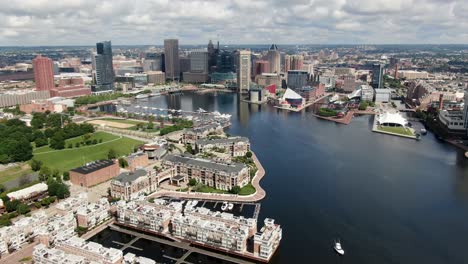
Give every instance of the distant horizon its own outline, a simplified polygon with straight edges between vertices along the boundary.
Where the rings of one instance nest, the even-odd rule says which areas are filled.
[[[269,46],[273,44],[280,46],[468,46],[468,43],[454,43],[456,44],[442,43],[436,44],[430,43],[426,44],[422,43],[392,44],[393,43],[383,44],[358,43],[356,44],[341,44],[337,43],[333,44],[293,44],[271,43],[249,44],[224,44],[220,41],[220,47],[227,46]],[[99,41],[93,44],[79,45],[68,44],[60,45],[55,44],[45,45],[0,45],[0,48],[21,47],[29,48],[40,47],[95,47],[96,43],[101,42]],[[116,44],[111,40],[113,46],[142,46],[140,47],[149,46],[164,47],[164,44]],[[209,42],[202,44],[184,44],[179,41],[179,47],[184,46],[207,46]],[[212,43],[216,46],[216,42]]]

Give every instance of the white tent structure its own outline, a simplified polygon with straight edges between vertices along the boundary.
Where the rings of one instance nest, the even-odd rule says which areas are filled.
[[[302,99],[302,97],[297,93],[291,89],[289,88],[287,88],[286,92],[284,94],[282,99],[284,100],[293,99],[291,100],[298,99]]]
[[[399,127],[397,126],[405,127],[407,126],[408,122],[404,117],[402,117],[400,113],[394,113],[386,112],[384,113],[379,115],[377,118],[378,125],[385,126],[386,126]]]
[[[281,99],[281,104],[289,104],[290,106],[297,107],[301,107],[303,106],[305,101],[303,97],[293,90],[289,88],[288,88]]]

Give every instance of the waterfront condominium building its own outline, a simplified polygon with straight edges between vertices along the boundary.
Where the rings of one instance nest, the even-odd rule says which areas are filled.
[[[239,58],[239,62],[237,72],[237,78],[238,92],[241,93],[246,93],[248,92],[250,88],[251,74],[251,51],[247,50],[240,50],[238,54]]]
[[[275,224],[274,219],[266,218],[264,221],[264,225],[259,232],[255,234],[254,239],[254,255],[259,257],[263,259],[270,259],[278,247],[280,242],[282,238],[282,230],[279,224]]]
[[[107,248],[98,243],[92,242],[87,242],[85,239],[75,236],[67,240],[56,243],[56,248],[65,252],[65,253],[84,257],[87,260],[91,262],[93,261],[99,263],[114,264],[118,264],[122,263],[123,257],[123,251],[113,248]]]
[[[276,45],[274,44],[272,44],[267,54],[267,56],[269,64],[269,71],[272,73],[280,73],[280,65],[281,61],[280,57],[280,53]]]
[[[245,156],[250,150],[250,143],[248,138],[244,137],[231,137],[229,138],[214,139],[212,140],[204,139],[200,139],[195,142],[195,150],[200,153],[207,151],[216,149],[218,150],[222,150],[226,153],[233,157]]]
[[[376,89],[379,89],[384,88],[383,85],[384,66],[386,65],[382,64],[373,64],[372,69],[372,87]]]
[[[177,79],[177,81],[180,77],[180,67],[179,52],[179,48],[178,39],[165,39],[164,42],[165,65],[166,77],[168,79],[173,79],[171,80]]]
[[[186,182],[190,179],[194,179],[201,183],[215,188],[221,190],[229,190],[236,186],[242,187],[248,184],[250,179],[249,174],[249,167],[242,163],[227,163],[217,162],[212,160],[201,158],[186,154],[182,154],[178,155],[168,155],[164,158],[163,163],[165,168],[175,168],[175,179],[178,181],[182,180]]]
[[[115,78],[113,67],[112,50],[111,41],[104,41],[96,43],[96,48],[97,52],[94,56],[95,74],[94,81],[95,79],[95,84],[93,87],[93,92],[99,93],[100,92],[106,92],[114,90],[114,76]]]
[[[36,90],[41,91],[49,91],[55,87],[54,80],[53,61],[49,58],[39,55],[34,59],[32,60],[33,64],[34,75],[34,79],[36,84]]]

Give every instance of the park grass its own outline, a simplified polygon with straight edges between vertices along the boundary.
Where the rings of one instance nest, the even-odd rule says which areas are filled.
[[[101,138],[103,143],[120,138],[118,136],[104,132],[96,132],[92,134],[90,139],[91,141],[95,139],[99,142]],[[67,148],[69,144],[72,144],[73,148],[75,148],[75,144],[83,141],[82,136],[72,138],[65,140],[65,148]],[[36,148],[33,150],[33,154],[44,153],[42,152],[56,151],[48,146],[44,146],[42,147]],[[81,148],[86,146],[87,145],[83,145],[79,147]]]
[[[414,136],[413,132],[411,130],[403,128],[404,127],[393,127],[383,126],[379,126],[377,129],[381,131],[386,132],[398,134],[409,136]]]
[[[19,177],[30,174],[33,172],[30,167],[27,163],[22,163],[18,165],[7,169],[2,171],[0,171],[0,184],[3,184]]]
[[[33,158],[43,162],[43,165],[53,169],[57,169],[63,172],[83,165],[87,162],[103,159],[107,159],[107,156],[110,149],[113,149],[117,152],[118,156],[126,155],[132,153],[135,146],[143,144],[144,142],[124,137],[113,141],[102,143],[97,145],[83,146],[79,148],[74,148],[45,153],[35,153]]]
[[[137,125],[139,123],[146,123],[148,122],[143,120],[139,121],[126,119],[107,118],[101,118],[96,120],[99,120],[110,121],[118,123],[129,124]]]

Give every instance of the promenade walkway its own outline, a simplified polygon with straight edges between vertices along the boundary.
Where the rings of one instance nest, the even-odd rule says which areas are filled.
[[[254,194],[248,195],[224,194],[210,193],[188,192],[169,191],[165,190],[159,191],[154,193],[149,196],[149,198],[169,197],[180,198],[194,199],[205,200],[224,201],[243,202],[256,202],[261,200],[265,198],[266,194],[265,190],[260,186],[260,181],[265,175],[265,171],[263,167],[254,153],[251,153],[254,155],[252,157],[258,169],[257,173],[252,180],[252,185],[255,187],[256,191]]]

